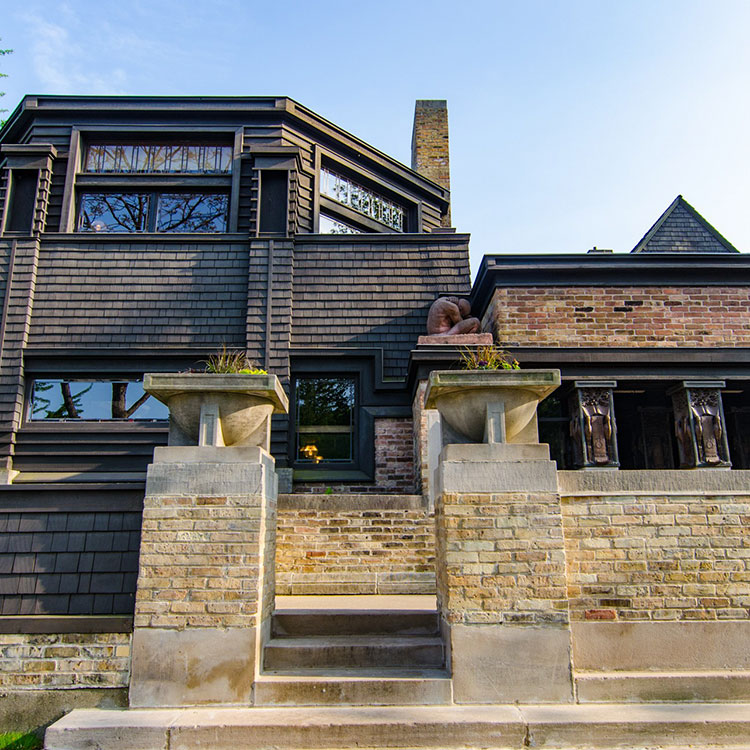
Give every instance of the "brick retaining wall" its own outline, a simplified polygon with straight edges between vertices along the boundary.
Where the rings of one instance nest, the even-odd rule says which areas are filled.
[[[611,496],[562,496],[562,504],[571,620],[693,620],[750,619],[750,494],[665,494]]]
[[[421,497],[400,495],[362,497],[354,495],[279,495],[277,516],[276,594],[410,594],[435,592],[434,558],[434,517],[423,506]]]

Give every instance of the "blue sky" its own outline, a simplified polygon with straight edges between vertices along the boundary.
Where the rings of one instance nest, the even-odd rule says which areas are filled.
[[[628,252],[679,192],[740,250],[750,251],[750,4],[747,0],[509,1],[380,0],[376,3],[291,0],[274,8],[254,0],[68,0],[0,0],[0,38],[16,52],[0,61],[4,73],[2,106],[12,110],[26,93],[164,95],[288,95],[403,162],[408,163],[414,99],[446,98],[449,106],[454,223],[458,230],[472,232],[472,267],[475,272],[482,254],[517,252],[582,252],[595,245]]]

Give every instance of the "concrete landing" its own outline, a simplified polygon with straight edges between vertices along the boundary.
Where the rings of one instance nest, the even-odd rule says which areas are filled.
[[[692,704],[529,705],[364,707],[164,709],[114,711],[85,709],[74,711],[47,729],[45,744],[46,750],[231,750],[346,748],[493,748],[500,750],[535,748],[597,749],[688,748],[747,750],[750,740],[750,704]]]

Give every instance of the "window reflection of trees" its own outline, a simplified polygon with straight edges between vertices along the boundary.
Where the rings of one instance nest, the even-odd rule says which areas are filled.
[[[144,392],[139,382],[127,381],[104,382],[100,381],[37,380],[33,383],[30,416],[32,420],[78,419],[87,420],[167,419],[168,415],[166,407],[153,399],[149,394]],[[148,403],[148,410],[144,412],[143,407]]]
[[[296,426],[297,460],[302,463],[343,462],[353,460],[353,434],[355,391],[355,383],[353,379],[341,378],[305,378],[297,380],[295,392],[296,398]]]

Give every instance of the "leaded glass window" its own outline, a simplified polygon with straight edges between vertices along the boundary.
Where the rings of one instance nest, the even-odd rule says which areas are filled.
[[[85,171],[91,173],[176,173],[221,174],[231,172],[232,156],[232,147],[215,145],[179,144],[92,144],[87,148],[85,167]]]
[[[32,421],[43,420],[168,420],[168,408],[145,392],[140,381],[86,381],[55,379],[34,380],[32,387],[29,417]]]
[[[355,380],[351,378],[301,378],[296,381],[295,393],[296,407],[295,433],[296,443],[296,461],[303,464],[340,463],[353,461],[354,442]]]
[[[365,216],[385,225],[398,232],[404,232],[405,212],[404,207],[377,193],[355,182],[344,176],[322,167],[321,172],[321,194],[331,198]]]

